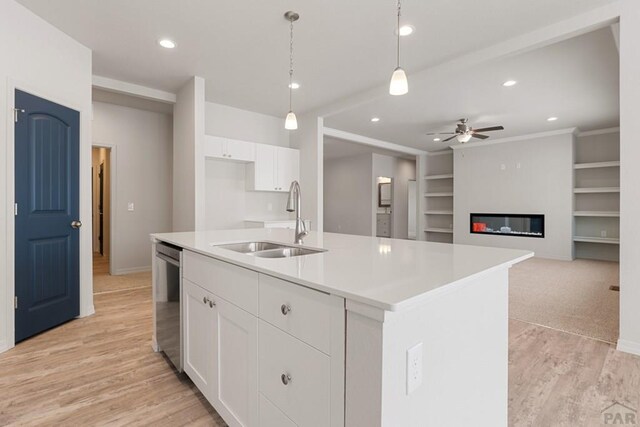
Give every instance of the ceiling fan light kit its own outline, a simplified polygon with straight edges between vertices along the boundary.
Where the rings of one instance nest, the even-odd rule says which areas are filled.
[[[454,132],[443,132],[427,133],[427,135],[453,135],[443,140],[440,138],[434,138],[435,143],[440,141],[447,142],[457,138],[458,142],[463,144],[470,141],[473,137],[482,140],[488,139],[489,135],[485,135],[482,133],[488,132],[504,130],[504,126],[494,126],[476,129],[475,129],[468,125],[468,119],[463,118],[456,124],[456,128]]]
[[[397,48],[396,55],[397,63],[396,67],[392,75],[389,88],[389,94],[396,96],[403,95],[408,93],[408,80],[405,72],[400,66],[400,36],[401,38],[400,29],[401,5],[400,0],[398,0],[397,5],[397,30],[396,28]]]
[[[285,19],[290,22],[290,43],[289,80],[289,111],[285,119],[285,129],[290,130],[295,130],[298,128],[296,116],[292,109],[292,93],[294,88],[293,75],[293,23],[299,19],[299,14],[295,12],[291,11],[287,11],[284,15]]]

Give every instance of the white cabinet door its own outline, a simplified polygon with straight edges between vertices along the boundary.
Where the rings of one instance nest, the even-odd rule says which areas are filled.
[[[275,174],[276,168],[275,159],[276,153],[275,151],[276,147],[274,146],[263,144],[256,144],[256,155],[254,169],[254,190],[259,191],[276,191],[276,185]]]
[[[204,142],[204,156],[212,158],[226,158],[224,155],[225,146],[226,142],[224,138],[214,136],[206,135]]]
[[[288,191],[292,181],[299,180],[299,151],[294,149],[278,147],[277,152],[276,168],[277,172],[276,187],[280,189],[277,191]]]
[[[295,423],[291,420],[273,404],[261,394],[259,400],[260,427],[297,427]]]
[[[207,399],[211,398],[208,392],[213,388],[214,374],[214,366],[212,358],[215,347],[214,335],[215,331],[215,318],[213,310],[208,301],[212,299],[211,295],[203,289],[183,278],[183,292],[182,296],[183,306],[184,368],[185,372]]]
[[[216,312],[214,340],[216,344],[215,352],[212,353],[212,361],[216,368],[214,372],[211,391],[212,397],[211,403],[230,426],[256,426],[258,422],[258,358],[257,354],[258,340],[258,321],[256,317],[228,302],[214,296],[214,307]]]
[[[236,140],[227,140],[226,143],[226,151],[225,149],[226,158],[232,160],[246,162],[251,162],[255,161],[255,156],[256,144],[249,142],[242,141]]]

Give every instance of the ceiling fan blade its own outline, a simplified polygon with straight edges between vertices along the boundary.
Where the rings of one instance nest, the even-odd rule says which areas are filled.
[[[477,138],[483,140],[489,138],[489,136],[487,135],[485,135],[473,133],[472,136],[472,137]]]
[[[455,135],[455,132],[432,132],[431,133],[427,133],[424,135]]]
[[[444,140],[441,142],[447,142],[457,137],[457,134]]]
[[[478,133],[487,132],[493,131],[504,130],[504,127],[502,126],[492,126],[494,127],[489,127],[477,129],[474,129],[473,131]]]

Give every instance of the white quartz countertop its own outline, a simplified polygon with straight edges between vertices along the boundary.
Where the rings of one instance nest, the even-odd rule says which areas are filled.
[[[256,241],[268,241],[292,245],[295,231],[284,229],[243,229],[230,230],[154,234],[150,237],[217,259],[365,304],[390,311],[399,311],[423,302],[441,292],[469,284],[473,278],[486,272],[510,266],[533,256],[533,252],[520,250],[492,248],[339,234],[310,232],[304,239],[304,247],[325,249],[326,252],[304,256],[274,259],[260,258],[215,247],[222,244]]]

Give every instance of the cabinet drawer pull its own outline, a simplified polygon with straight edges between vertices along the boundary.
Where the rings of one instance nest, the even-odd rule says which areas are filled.
[[[289,384],[292,380],[291,376],[288,374],[284,374],[284,372],[281,376],[281,380],[282,382],[285,386]]]
[[[281,311],[283,315],[287,315],[288,313],[292,311],[292,310],[291,306],[287,304],[283,304],[281,307]]]

